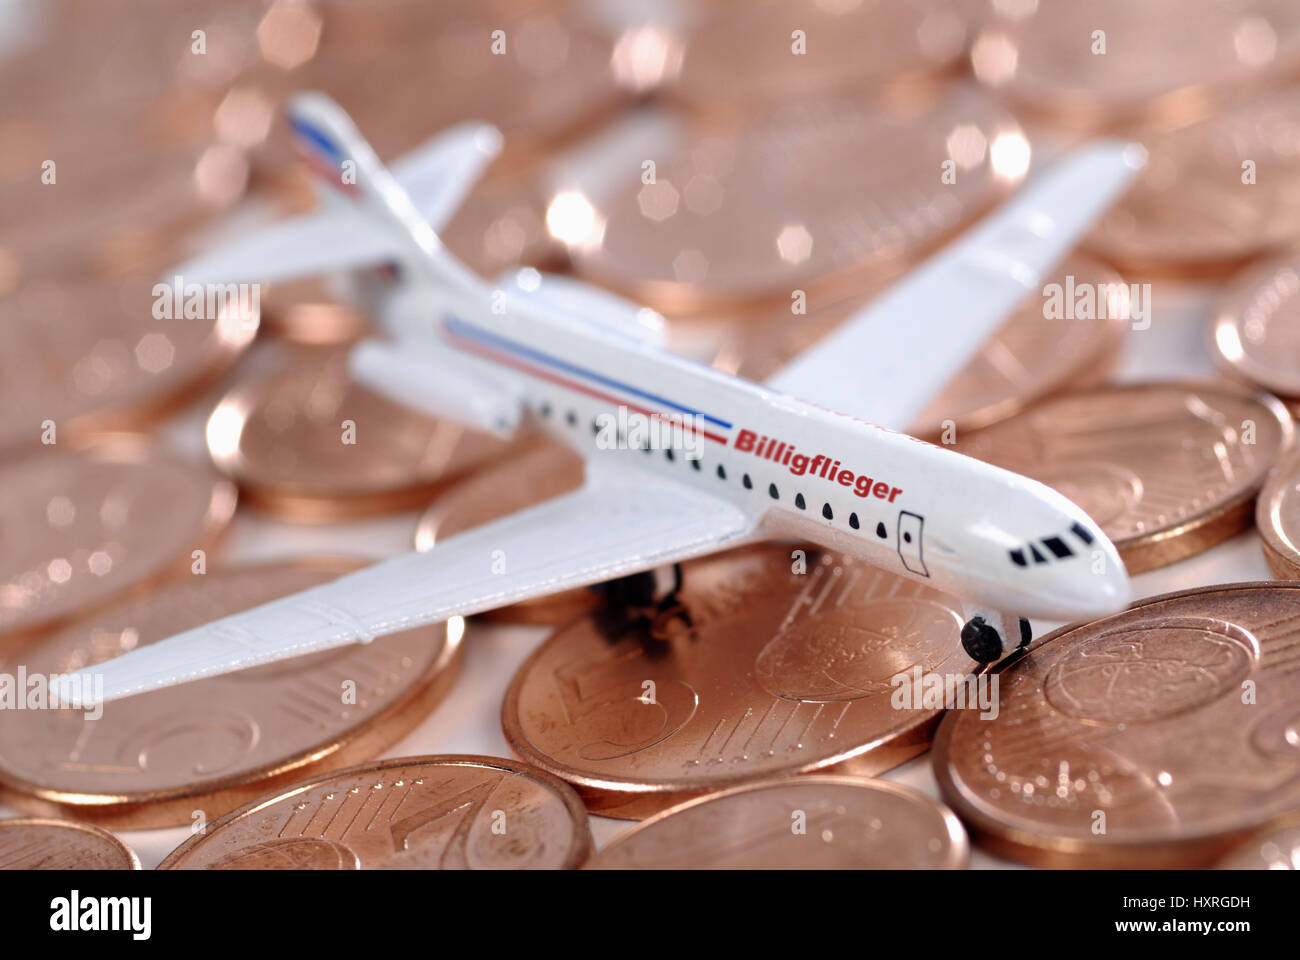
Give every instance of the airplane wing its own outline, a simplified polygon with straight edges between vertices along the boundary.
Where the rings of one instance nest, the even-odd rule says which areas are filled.
[[[310,275],[370,267],[392,261],[404,252],[400,238],[388,225],[372,220],[352,205],[323,205],[318,211],[279,222],[205,252],[170,271],[190,281],[231,283],[250,282],[272,283]],[[501,136],[491,124],[469,122],[447,129],[393,163],[392,174],[408,192],[415,207],[437,231],[449,221],[487,165],[500,150]]]
[[[900,281],[768,380],[768,387],[893,430],[904,431],[1028,293],[1040,290],[1049,271],[1073,248],[1091,223],[1112,204],[1142,167],[1145,156],[1140,145],[1101,140],[1075,151],[1027,185],[1010,201]]]
[[[685,485],[617,465],[589,463],[587,483],[579,490],[440,542],[431,552],[403,554],[325,584],[198,627],[63,678],[59,690],[63,702],[74,705],[88,678],[102,677],[105,701],[373,638],[385,634],[509,604],[538,595],[604,581],[743,543],[753,530],[751,520],[735,506]]]

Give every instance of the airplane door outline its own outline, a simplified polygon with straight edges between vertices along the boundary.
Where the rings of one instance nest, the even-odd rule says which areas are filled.
[[[923,532],[924,518],[920,515],[907,511],[900,511],[897,524],[897,551],[904,568],[911,572],[928,578],[930,575],[923,559]]]

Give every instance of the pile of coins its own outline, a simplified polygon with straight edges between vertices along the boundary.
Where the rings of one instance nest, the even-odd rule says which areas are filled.
[[[255,0],[49,0],[0,35],[0,574],[0,802],[23,815],[0,820],[0,867],[139,869],[142,859],[112,831],[170,828],[144,862],[164,868],[960,868],[975,865],[1300,868],[1300,471],[1292,416],[1300,413],[1300,10],[1286,0],[1207,1],[1190,17],[1176,0],[1050,4],[1026,0],[723,0],[646,5],[558,0]],[[380,270],[265,286],[260,299],[189,317],[168,271],[194,253],[313,206],[312,185],[294,161],[280,107],[291,92],[330,93],[388,162],[462,119],[496,123],[506,147],[441,234],[451,251],[485,277],[522,264],[568,273],[661,310],[674,348],[743,378],[765,379],[1001,201],[1056,152],[1101,134],[1140,139],[1150,158],[1138,181],[1054,273],[1067,309],[1053,316],[1034,290],[914,423],[911,433],[1048,483],[1079,504],[1114,540],[1144,599],[1113,617],[1048,631],[991,671],[962,652],[960,600],[857,561],[800,543],[752,546],[683,564],[670,594],[645,604],[617,585],[570,591],[493,612],[77,711],[43,709],[37,684],[336,576],[402,547],[432,550],[454,534],[578,488],[583,460],[538,436],[507,442],[405,409],[350,380],[346,350],[373,330],[364,292],[393,279]],[[1190,322],[1159,302],[1191,300]]]

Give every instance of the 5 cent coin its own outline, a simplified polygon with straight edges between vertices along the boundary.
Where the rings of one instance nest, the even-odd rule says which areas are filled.
[[[958,636],[964,619],[956,599],[862,563],[787,545],[735,551],[683,565],[683,584],[672,603],[647,611],[604,610],[561,627],[518,670],[507,693],[501,716],[507,740],[520,756],[574,784],[594,813],[637,820],[699,794],[771,777],[805,773],[875,773],[892,767],[926,749],[941,708],[898,697],[917,673],[965,678],[976,667],[963,653]]]

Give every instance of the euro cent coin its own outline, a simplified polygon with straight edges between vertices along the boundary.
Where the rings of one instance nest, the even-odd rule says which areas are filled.
[[[0,539],[8,546],[0,560],[0,633],[26,633],[88,609],[124,591],[190,565],[196,550],[207,550],[235,511],[236,490],[206,463],[183,459],[162,451],[141,436],[116,435],[81,451],[65,450],[56,444],[0,468]]]
[[[668,313],[714,313],[769,298],[789,302],[794,291],[861,289],[864,279],[894,270],[963,227],[1021,181],[1030,158],[1029,144],[1016,122],[991,96],[960,86],[924,106],[871,105],[858,98],[799,102],[772,109],[735,130],[711,122],[691,131],[672,154],[657,159],[652,183],[635,178],[631,187],[583,199],[593,213],[571,229],[558,221],[578,274]]]
[[[227,814],[169,854],[158,869],[549,869],[578,867],[587,857],[592,845],[586,813],[578,797],[560,780],[518,762],[491,757],[448,755],[390,759],[318,777],[259,799]]]
[[[811,775],[757,783],[703,796],[660,813],[614,839],[585,865],[589,869],[947,869],[966,867],[969,858],[966,832],[951,810],[918,792],[892,783],[856,777]]]
[[[1219,109],[1227,99],[1283,77],[1300,59],[1300,12],[1286,0],[1248,0],[1244,2],[1208,2],[1197,5],[1194,17],[1180,0],[1147,0],[1139,5],[1119,0],[1099,0],[1085,5],[1021,3],[996,4],[999,16],[988,18],[971,46],[971,63],[976,76],[1026,111],[1075,128],[1138,129],[1181,125]]]
[[[57,819],[15,818],[0,820],[0,870],[139,870],[141,866],[138,857],[127,845],[107,831],[92,825]]]
[[[464,621],[456,618],[444,624],[399,632],[372,641],[103,704],[96,710],[14,710],[0,729],[0,783],[12,805],[31,812],[55,813],[129,829],[193,823],[200,814],[205,822],[274,787],[374,756],[418,724],[449,689],[459,669]],[[363,565],[358,561],[325,558],[231,568],[169,581],[141,598],[119,603],[78,621],[24,650],[4,668],[13,677],[19,664],[31,678],[81,670],[219,618],[328,581]]]
[[[670,90],[682,101],[701,111],[757,112],[782,102],[813,99],[833,93],[883,93],[932,82],[954,65],[966,49],[970,8],[953,0],[916,0],[900,3],[887,0],[834,4],[792,0],[762,0],[743,5],[711,5],[687,36],[679,77]]]
[[[1300,803],[1300,671],[1300,584],[1261,582],[1207,587],[1145,599],[1124,612],[1086,624],[1062,628],[998,670],[1000,706],[994,719],[954,710],[942,722],[933,748],[940,793],[981,843],[996,853],[1042,866],[1173,868],[1210,866],[1254,833],[1285,823]]]
[[[1219,869],[1240,870],[1300,870],[1300,828],[1288,827],[1250,838],[1216,865]]]
[[[143,427],[166,415],[213,383],[247,349],[259,327],[260,304],[249,289],[241,299],[213,299],[211,313],[205,295],[187,316],[183,284],[179,301],[170,282],[162,285],[161,299],[152,292],[156,277],[120,280],[85,279],[31,282],[0,302],[0,448],[39,448],[51,422],[60,442],[85,437],[97,431]]]
[[[1221,299],[1210,328],[1211,351],[1222,368],[1284,398],[1294,399],[1300,397],[1300,278],[1300,260],[1289,255],[1252,268],[1230,286]]]
[[[1248,100],[1198,122],[1143,138],[1149,154],[1146,166],[1120,200],[1101,217],[1085,239],[1085,247],[1124,269],[1197,277],[1226,275],[1251,259],[1294,244],[1300,236],[1300,138],[1295,132],[1300,122],[1300,91],[1289,88]]]
[[[466,429],[450,421],[434,419],[408,409],[354,383],[347,374],[345,353],[333,350],[295,355],[291,366],[266,377],[238,384],[222,399],[209,418],[206,429],[208,449],[216,466],[243,489],[248,503],[292,521],[325,522],[406,509],[427,504],[437,490],[502,453],[507,445],[491,436]]]
[[[1278,466],[1260,494],[1256,509],[1256,522],[1265,558],[1273,574],[1280,579],[1300,579],[1300,458],[1293,455]]]
[[[699,794],[770,777],[812,772],[870,774],[889,769],[926,749],[941,707],[911,694],[917,676],[966,677],[976,668],[960,649],[959,632],[964,619],[957,599],[866,565],[794,545],[747,549],[687,563],[676,602],[652,611],[603,610],[560,628],[521,666],[510,685],[501,714],[506,737],[517,755],[573,784],[595,813],[638,820]]]

